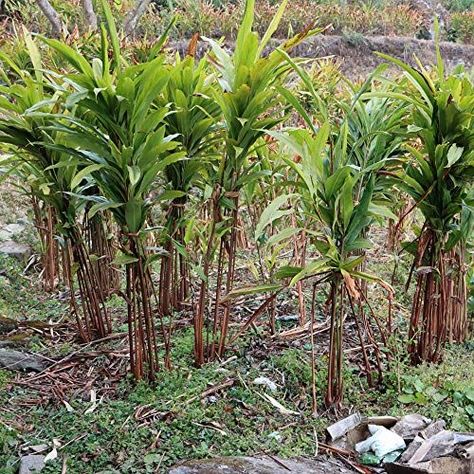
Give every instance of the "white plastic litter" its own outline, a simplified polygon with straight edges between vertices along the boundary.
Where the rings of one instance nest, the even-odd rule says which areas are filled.
[[[277,385],[273,381],[266,377],[261,376],[254,379],[253,384],[258,385],[263,385],[267,387],[270,391],[275,392],[277,389]]]
[[[387,454],[397,450],[407,448],[404,439],[395,433],[382,426],[368,424],[368,428],[372,436],[361,442],[357,443],[355,447],[356,451],[362,454],[372,450],[377,457],[382,458]]]

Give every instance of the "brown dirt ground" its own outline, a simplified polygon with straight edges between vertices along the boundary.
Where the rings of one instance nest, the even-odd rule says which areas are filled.
[[[366,37],[355,45],[351,43],[348,39],[341,36],[327,36],[321,35],[307,41],[293,52],[295,56],[310,57],[332,56],[341,60],[342,72],[353,78],[363,78],[379,64],[384,61],[374,53],[380,52],[390,55],[414,65],[414,55],[418,57],[425,66],[433,65],[436,61],[435,46],[433,41],[399,37],[386,37],[380,36]],[[441,42],[440,46],[441,54],[449,70],[460,64],[464,65],[466,69],[471,69],[474,65],[474,46],[445,42]]]
[[[340,62],[343,73],[352,79],[364,79],[378,65],[384,61],[374,53],[381,52],[390,55],[415,65],[414,56],[415,54],[426,67],[436,63],[435,42],[428,40],[420,40],[407,37],[363,36],[352,38],[334,35],[318,35],[306,41],[293,50],[292,57],[315,58],[332,57]],[[448,71],[461,63],[468,70],[474,67],[474,46],[449,42],[440,42],[440,49]],[[185,53],[187,49],[188,40],[170,44],[170,49]],[[198,54],[202,55],[207,48],[205,43],[201,42],[198,48]],[[274,40],[271,44],[271,48],[277,47],[281,40]],[[230,50],[233,46],[233,42],[226,42],[225,46]]]

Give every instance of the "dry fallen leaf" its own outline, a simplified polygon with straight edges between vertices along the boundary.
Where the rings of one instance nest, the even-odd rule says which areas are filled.
[[[90,394],[90,400],[92,403],[92,405],[83,413],[85,414],[89,414],[93,412],[97,407],[98,406],[97,402],[96,393],[95,389],[91,389]]]
[[[265,393],[264,394],[260,394],[263,398],[270,402],[275,408],[277,408],[280,413],[284,415],[299,415],[299,413],[295,411],[287,409],[279,402],[276,399]]]
[[[53,449],[46,455],[44,459],[44,463],[46,463],[50,461],[55,460],[58,456],[57,448],[59,448],[61,444],[60,444],[59,440],[55,439],[53,439]]]
[[[74,412],[74,410],[72,406],[65,400],[62,401],[65,406],[67,411],[70,412]]]

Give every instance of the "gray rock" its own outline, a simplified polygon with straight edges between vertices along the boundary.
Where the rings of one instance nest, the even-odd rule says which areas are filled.
[[[12,235],[16,235],[20,234],[25,230],[25,226],[18,223],[14,224],[9,224],[5,226],[3,230],[10,233]]]
[[[29,224],[30,224],[30,222],[27,217],[19,217],[17,220],[17,224],[21,224],[21,225],[25,226]]]
[[[29,446],[29,449],[34,452],[36,453],[40,453],[48,451],[50,448],[48,444],[38,444],[40,445],[35,445]]]
[[[394,432],[400,436],[405,439],[414,439],[417,434],[424,429],[433,421],[419,414],[409,414],[402,417],[390,430]]]
[[[44,460],[46,456],[40,455],[28,455],[21,458],[20,461],[19,474],[30,474],[37,473],[41,472],[45,465]]]
[[[3,229],[1,230],[0,231],[0,242],[6,241],[11,239],[12,236],[11,233]]]
[[[13,223],[7,225],[1,229],[0,230],[0,241],[8,241],[12,240],[13,237],[18,235],[25,231],[25,226],[19,223]]]
[[[290,459],[284,459],[258,456],[260,457],[224,457],[212,459],[187,461],[171,468],[168,472],[170,474],[278,474],[288,474],[289,471],[300,474],[352,474],[354,471],[347,469],[343,463],[333,458],[325,456],[319,456],[313,459],[298,458]]]
[[[50,364],[48,359],[36,354],[31,354],[4,348],[0,348],[0,367],[11,370],[26,370],[39,372],[47,368]]]
[[[9,240],[4,242],[0,243],[0,254],[15,258],[19,260],[25,260],[31,255],[32,251],[30,246]]]

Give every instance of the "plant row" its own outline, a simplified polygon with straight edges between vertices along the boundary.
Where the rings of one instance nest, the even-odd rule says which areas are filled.
[[[383,77],[387,64],[377,68],[363,84],[345,83],[345,94],[320,95],[318,72],[289,53],[317,30],[308,27],[269,53],[266,47],[284,15],[286,0],[282,4],[261,39],[254,29],[254,1],[248,0],[233,52],[209,38],[210,53],[197,60],[198,35],[192,39],[184,56],[170,55],[165,51],[166,34],[147,50],[144,58],[131,60],[107,2],[102,0],[105,22],[100,25],[98,54],[78,51],[61,40],[21,33],[30,60],[24,68],[13,58],[1,53],[0,139],[7,153],[0,163],[6,177],[17,174],[31,203],[43,251],[43,282],[48,292],[63,284],[69,289],[71,313],[82,341],[107,338],[115,324],[105,302],[111,293],[119,294],[126,302],[131,370],[136,378],[153,380],[158,370],[172,368],[170,352],[176,312],[190,313],[194,334],[194,358],[197,366],[224,356],[229,345],[256,323],[266,318],[270,334],[276,332],[275,315],[279,295],[289,289],[298,295],[299,325],[309,332],[313,347],[312,367],[314,376],[317,295],[327,291],[323,310],[329,322],[327,405],[338,407],[342,401],[344,334],[351,324],[360,343],[361,364],[371,386],[382,378],[387,357],[386,343],[396,327],[393,319],[394,291],[390,285],[365,269],[374,223],[388,224],[391,248],[414,255],[407,286],[414,282],[408,346],[413,362],[440,361],[446,342],[463,342],[468,335],[467,282],[474,222],[474,86],[462,69],[447,74],[438,51],[438,65],[428,72],[419,61],[417,69],[384,55],[404,73],[395,81]],[[258,306],[245,321],[235,322],[235,307],[246,297],[257,298]],[[415,211],[422,217],[411,242],[401,242],[402,228]],[[376,284],[386,293],[387,315],[372,306],[369,289]],[[257,269],[258,284],[248,284],[238,265],[240,256]],[[43,50],[49,51],[48,67],[41,62]]]

